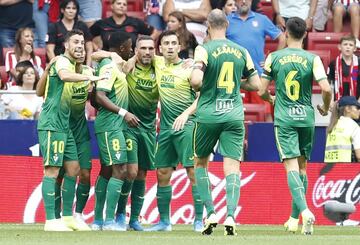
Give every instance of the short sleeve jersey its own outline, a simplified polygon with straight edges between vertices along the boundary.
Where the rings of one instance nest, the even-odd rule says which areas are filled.
[[[163,129],[170,129],[172,125],[176,118],[190,106],[194,102],[195,98],[195,93],[192,89],[190,85],[190,78],[192,69],[184,69],[182,59],[180,62],[173,64],[166,64],[164,57],[156,56],[153,63],[155,68],[156,78],[157,83],[159,88],[160,102],[161,107],[160,128]],[[194,118],[194,116],[190,116],[188,122],[192,121]]]
[[[96,91],[104,91],[111,102],[118,106],[127,110],[128,108],[128,88],[126,79],[126,75],[119,70],[114,62],[110,59],[106,58],[101,61],[96,71],[96,75],[101,76],[107,77],[107,79],[101,80],[96,83]],[[122,117],[114,113],[109,111],[102,107],[99,107],[99,112],[96,118],[95,123],[95,132],[98,133],[125,129],[126,125]]]
[[[243,104],[240,92],[241,79],[250,77],[257,74],[250,56],[247,50],[228,40],[214,40],[207,43],[202,46],[198,46],[195,51],[195,62],[202,62],[206,67],[205,71],[196,114],[198,122],[218,123],[239,120],[244,120]]]
[[[154,130],[155,126],[156,114],[159,97],[159,93],[158,88],[155,77],[155,71],[153,66],[146,67],[136,64],[134,72],[127,75],[128,86],[129,92],[129,111],[137,116],[140,120],[140,124],[142,129],[149,130]]]
[[[320,57],[301,49],[291,48],[287,48],[269,54],[266,60],[264,70],[263,77],[269,80],[274,80],[275,82],[276,95],[275,106],[275,115],[274,126],[308,127],[314,126],[315,121],[314,116],[314,109],[311,102],[312,92],[312,81],[315,80],[317,82],[326,78],[326,74],[322,63]]]
[[[82,81],[84,82],[71,83],[70,86],[66,86],[66,89],[70,89],[69,93],[73,94],[72,95],[71,100],[71,111],[69,124],[73,134],[76,142],[78,143],[86,141],[90,139],[90,135],[85,114],[85,107],[88,95],[88,91],[90,86],[90,81]],[[82,74],[87,75],[93,75],[90,67],[83,65],[82,68]]]
[[[72,94],[71,94],[69,89],[65,89],[65,86],[71,86],[72,83],[67,83],[61,80],[58,74],[60,70],[67,70],[75,73],[75,62],[70,61],[67,57],[61,56],[52,66],[49,71],[49,74],[47,78],[47,83],[45,88],[44,103],[40,115],[38,123],[38,130],[47,130],[59,132],[68,132],[69,128],[70,106]]]
[[[131,36],[133,46],[134,48],[138,34],[151,35],[154,29],[143,21],[139,19],[132,17],[126,16],[126,18],[122,24],[118,25],[112,17],[107,18],[96,21],[91,27],[90,30],[91,34],[95,37],[100,35],[102,40],[104,50],[109,50],[108,41],[111,33],[121,31],[129,33]]]

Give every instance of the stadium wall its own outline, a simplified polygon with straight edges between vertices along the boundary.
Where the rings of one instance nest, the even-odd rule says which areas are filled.
[[[287,186],[286,178],[282,164],[271,162],[243,162],[241,168],[242,172],[241,181],[241,197],[236,213],[236,221],[241,224],[281,224],[289,217],[291,198]],[[21,223],[44,222],[44,209],[41,194],[41,183],[43,172],[41,158],[37,157],[15,156],[0,156],[0,222]],[[316,164],[309,164],[308,169],[309,186],[307,196],[309,207],[316,214],[317,224],[326,225],[334,223],[325,216],[323,208],[325,202],[333,199],[355,204],[359,209],[360,193],[360,164],[338,164],[331,166],[320,163]],[[192,223],[194,214],[191,193],[191,186],[184,169],[180,168],[174,173],[171,181],[173,186],[173,194],[171,214],[172,223]],[[213,196],[217,213],[224,219],[226,210],[225,203],[225,181],[222,171],[222,164],[218,162],[212,162],[210,168],[210,178],[213,188]],[[158,220],[158,212],[156,206],[156,176],[154,172],[150,172],[148,176],[144,206],[140,216],[144,223],[152,223]],[[84,211],[87,221],[91,222],[93,217],[94,197],[94,183],[99,170],[99,160],[93,160],[92,185],[89,201]],[[360,221],[360,212],[358,211],[349,218]]]

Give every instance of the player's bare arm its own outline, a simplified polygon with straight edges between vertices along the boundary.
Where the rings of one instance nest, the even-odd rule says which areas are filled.
[[[201,62],[196,62],[194,66],[193,67],[193,72],[192,70],[191,76],[190,83],[194,90],[196,91],[200,91],[201,87],[202,87],[202,83],[204,75],[204,71],[205,65]]]
[[[199,97],[200,93],[198,91],[196,94],[196,98],[192,104],[180,115],[176,118],[172,126],[172,129],[176,130],[174,131],[179,131],[183,129],[185,124],[190,116],[194,114],[195,114]]]
[[[328,113],[330,107],[331,99],[332,95],[331,88],[327,79],[324,79],[320,81],[318,83],[322,91],[322,95],[323,103],[322,105],[318,105],[317,108],[319,112],[322,116],[326,116]]]
[[[107,97],[106,92],[102,91],[96,91],[96,103],[101,106],[107,110],[124,117],[125,120],[130,127],[138,127],[139,125],[140,120],[133,114],[129,112],[125,109],[117,106]]]
[[[269,91],[268,87],[271,81],[267,79],[262,77],[260,87],[258,91],[258,95],[264,100],[269,102],[273,105],[275,100],[275,96],[272,96]]]

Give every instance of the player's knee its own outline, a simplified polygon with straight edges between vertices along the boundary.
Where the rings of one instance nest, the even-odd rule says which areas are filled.
[[[57,178],[59,173],[59,168],[57,167],[45,167],[44,171],[44,175],[48,177]]]
[[[86,184],[90,183],[90,170],[86,169],[81,169],[80,171],[79,180],[81,183]]]
[[[112,172],[112,177],[123,180],[127,177],[127,170],[126,165],[113,165]]]
[[[171,174],[171,170],[167,168],[161,168],[157,170],[157,176],[158,184],[161,186],[165,186],[169,184],[170,182]]]
[[[147,175],[147,171],[145,170],[139,169],[136,177],[137,180],[145,180]]]

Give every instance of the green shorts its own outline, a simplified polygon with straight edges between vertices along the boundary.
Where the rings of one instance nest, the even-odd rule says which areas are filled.
[[[128,163],[132,164],[133,163],[138,164],[139,168],[145,170],[154,170],[155,168],[154,164],[155,156],[156,136],[155,131],[147,131],[136,129],[130,128],[123,132],[126,140],[127,152]]]
[[[100,163],[106,166],[110,166],[116,164],[123,164],[127,163],[127,158],[126,145],[124,135],[122,130],[116,130],[114,131],[97,133],[96,136],[99,149]]]
[[[90,169],[92,168],[91,157],[92,157],[91,152],[91,143],[89,139],[88,141],[84,141],[82,142],[76,143],[77,148],[78,158],[81,170],[82,169]]]
[[[200,158],[207,157],[212,153],[217,141],[219,141],[219,151],[222,156],[241,161],[242,158],[244,138],[245,134],[244,123],[241,119],[237,121],[228,122],[220,123],[196,123],[194,131],[194,140],[193,144],[195,153],[195,157],[196,156]]]
[[[192,142],[193,131],[194,125],[186,125],[184,129],[180,131],[175,131],[171,129],[161,130],[158,136],[158,141],[156,149],[155,160],[155,167],[158,168],[176,167],[180,161],[184,167],[194,167],[194,155],[193,151]]]
[[[77,150],[77,146],[72,132],[71,129],[68,134],[68,136],[65,148],[64,158],[64,162],[69,161],[78,161],[79,159]]]
[[[289,159],[294,158],[301,156],[305,156],[306,159],[309,159],[311,154],[314,138],[315,127],[291,127],[275,126],[274,130],[275,134],[276,143],[281,161],[285,159]]]
[[[64,154],[65,150],[65,146],[67,143],[68,135],[67,133],[51,131],[39,130],[38,133],[39,142],[40,148],[43,158],[43,163],[46,168],[46,166],[50,166],[61,167],[63,164]]]

